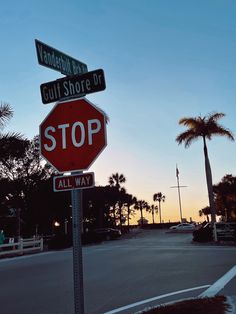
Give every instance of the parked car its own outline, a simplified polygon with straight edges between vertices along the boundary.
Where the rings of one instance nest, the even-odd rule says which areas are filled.
[[[104,240],[103,236],[98,234],[91,230],[92,231],[87,231],[82,234],[82,238],[81,238],[83,246],[85,244],[96,244],[102,242]]]
[[[68,248],[72,246],[72,239],[69,235],[61,234],[55,234],[47,241],[48,247],[49,250],[60,249]]]
[[[210,223],[206,223],[206,224],[201,226],[201,227],[194,231],[193,232],[193,241],[200,242],[208,242],[213,240],[213,228],[211,224]]]
[[[169,229],[172,230],[182,230],[180,231],[188,230],[192,231],[196,229],[194,228],[196,228],[194,224],[188,223],[182,223],[180,224],[179,224],[175,226],[170,227]]]
[[[94,233],[100,237],[102,236],[104,240],[108,240],[115,239],[119,238],[121,235],[121,231],[117,229],[111,228],[99,228],[94,230]]]

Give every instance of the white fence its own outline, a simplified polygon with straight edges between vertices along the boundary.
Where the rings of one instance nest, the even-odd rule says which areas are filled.
[[[37,251],[43,251],[43,238],[41,238],[39,239],[34,237],[34,238],[21,239],[17,242],[15,242],[15,243],[11,241],[13,243],[4,244],[0,245],[0,257],[3,256],[8,255],[6,256],[13,255],[22,255],[25,253]]]
[[[235,242],[236,232],[236,223],[230,223],[218,222],[220,223],[215,223],[214,226],[213,233],[215,242],[216,241],[225,240],[232,241],[234,240]]]

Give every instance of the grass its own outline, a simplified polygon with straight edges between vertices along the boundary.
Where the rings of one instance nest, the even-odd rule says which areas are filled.
[[[178,302],[174,304],[164,305],[141,312],[141,313],[154,314],[226,314],[228,309],[230,309],[230,305],[226,303],[226,297],[224,296],[218,296],[214,297],[197,299],[194,299],[183,301]]]

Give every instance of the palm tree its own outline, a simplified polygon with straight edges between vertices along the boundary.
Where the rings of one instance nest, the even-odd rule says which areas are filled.
[[[126,182],[126,179],[124,175],[123,174],[115,173],[116,174],[112,174],[109,178],[109,184],[110,186],[114,186],[118,188],[120,191],[121,185],[121,184]]]
[[[131,194],[126,193],[126,199],[125,204],[127,208],[127,213],[128,229],[129,227],[130,218],[131,210],[131,206],[136,204],[137,200],[136,197]]]
[[[119,219],[120,224],[120,228],[122,228],[123,218],[125,218],[123,214],[124,204],[125,206],[126,200],[126,194],[127,196],[125,188],[122,187],[118,192],[118,197],[117,208]]]
[[[158,201],[159,205],[159,211],[160,219],[160,223],[162,222],[161,217],[161,202],[164,202],[165,200],[165,195],[164,195],[160,192],[156,193],[153,195],[153,201]]]
[[[208,156],[208,152],[206,142],[207,138],[210,141],[213,135],[224,136],[233,141],[234,137],[231,131],[225,128],[218,123],[219,119],[226,115],[223,113],[212,113],[203,117],[199,116],[195,118],[191,117],[187,118],[188,117],[181,118],[178,123],[187,127],[188,129],[182,133],[177,136],[176,141],[180,144],[184,143],[186,149],[195,141],[201,136],[203,140],[203,145],[205,161],[205,167],[206,177],[208,192],[209,202],[211,214],[211,220],[213,224],[216,220],[216,209],[214,201],[213,193],[213,189],[211,168]]]
[[[1,103],[0,108],[0,130],[3,130],[7,123],[13,116],[13,111],[9,104],[5,103]],[[10,138],[19,139],[21,140],[23,136],[18,133],[9,133],[3,134],[1,131],[0,134],[0,139],[5,138]]]
[[[0,108],[0,148],[1,146],[0,153],[0,164],[2,161],[2,163],[6,161],[9,157],[16,158],[22,157],[28,145],[28,141],[23,139],[23,137],[21,134],[12,132],[4,133],[2,133],[2,131],[6,125],[13,116],[13,111],[9,104],[5,103],[1,103]],[[20,220],[21,222],[20,213],[20,208],[17,208],[18,231],[17,232],[19,236],[20,234]]]
[[[126,182],[126,179],[124,175],[123,174],[115,173],[110,176],[108,180],[109,185],[114,189],[114,193],[113,206],[112,204],[113,209],[112,209],[114,217],[114,223],[116,220],[116,205],[118,205],[118,214],[120,222],[120,227],[122,224],[122,207],[124,203],[124,196],[126,192],[125,188],[120,186],[122,185],[121,184]]]
[[[205,207],[200,210],[199,211],[199,216],[201,217],[205,215],[207,219],[207,222],[209,222],[209,216],[208,216],[211,212],[210,213],[210,208],[211,207],[207,206]]]
[[[2,160],[10,156],[18,157],[21,156],[25,149],[25,146],[27,141],[24,140],[22,135],[14,132],[2,133],[2,131],[6,125],[13,116],[13,111],[9,104],[5,103],[1,103],[0,108],[0,148],[1,146],[0,155],[0,160]]]
[[[5,124],[13,117],[13,111],[9,105],[10,104],[2,103],[1,102],[0,109],[0,127],[1,129],[4,128]]]
[[[150,206],[149,206],[147,202],[143,200],[138,200],[134,206],[134,209],[136,209],[140,210],[141,218],[141,226],[143,226],[143,209],[144,209],[148,210]]]
[[[152,204],[149,209],[148,211],[151,212],[152,216],[153,225],[155,223],[154,220],[154,216],[155,212],[158,213],[158,206],[157,206],[153,204]]]
[[[221,180],[218,184],[213,186],[214,197],[216,206],[216,211],[218,215],[221,215],[224,220],[224,221],[228,222],[232,221],[236,221],[236,215],[235,217],[236,209],[236,177],[235,177],[231,175],[227,174]]]

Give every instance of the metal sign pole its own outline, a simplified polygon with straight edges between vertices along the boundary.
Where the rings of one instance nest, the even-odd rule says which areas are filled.
[[[73,225],[72,229],[73,233],[73,262],[74,284],[74,302],[75,314],[84,314],[84,300],[83,277],[83,270],[82,247],[81,237],[82,215],[82,191],[73,189],[71,192],[72,208],[72,219]]]

